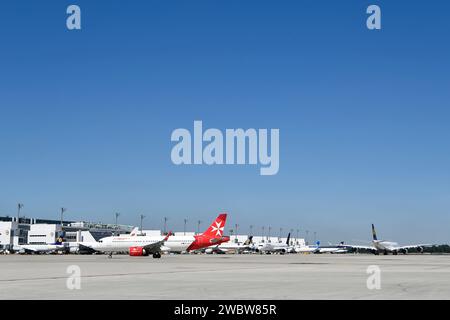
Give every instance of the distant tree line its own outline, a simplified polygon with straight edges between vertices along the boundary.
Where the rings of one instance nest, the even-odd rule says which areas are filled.
[[[424,248],[424,252],[427,253],[450,253],[450,245],[446,244],[442,244],[444,245],[438,245],[430,247],[428,247]]]

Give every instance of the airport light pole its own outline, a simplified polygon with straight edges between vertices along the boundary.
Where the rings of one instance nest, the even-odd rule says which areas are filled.
[[[201,220],[198,220],[197,223],[197,234],[200,234],[200,230]]]
[[[186,235],[186,225],[188,220],[185,218],[184,221],[184,235]]]
[[[116,212],[115,215],[115,220],[116,232],[118,235],[118,218],[120,215],[121,214]]]
[[[271,226],[269,226],[268,229],[268,242],[270,243],[271,242],[270,239],[271,230]]]
[[[265,228],[266,227],[262,226],[262,242],[264,242],[264,236],[265,232],[264,234]]]
[[[63,227],[63,216],[65,211],[66,213],[67,209],[63,207],[61,209],[61,222],[60,220],[61,226],[61,230]]]
[[[17,223],[19,223],[20,215],[20,213],[21,209],[25,206],[21,203],[18,203],[17,207],[18,207],[17,219]]]
[[[166,234],[167,225],[168,217],[164,217],[164,234]]]
[[[238,233],[238,226],[240,225],[236,224],[235,225],[235,233],[236,231],[235,236],[235,243],[239,242],[238,241],[238,237],[237,239]]]
[[[279,241],[281,241],[282,233],[283,228],[280,228]]]
[[[310,244],[308,242],[308,235],[309,231],[308,230],[304,231],[306,232],[306,237],[305,242],[306,240],[306,245]]]
[[[297,232],[296,241],[298,245],[299,234],[299,231],[301,230],[297,229],[296,232]]]
[[[143,220],[145,217],[145,216],[141,214],[140,217],[140,224],[141,236],[143,233]]]
[[[294,230],[295,229],[291,229],[290,232],[291,236],[293,236]],[[291,243],[293,243],[291,239],[290,238]]]
[[[318,233],[314,232],[314,243],[316,243],[317,239],[316,238],[316,234]]]

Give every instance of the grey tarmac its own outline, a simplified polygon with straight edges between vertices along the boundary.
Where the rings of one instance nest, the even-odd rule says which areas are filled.
[[[450,299],[450,256],[429,255],[383,256],[349,254],[345,255],[310,255],[294,254],[290,255],[164,255],[160,260],[149,257],[132,257],[124,255],[115,255],[111,260],[104,255],[0,255],[0,299],[173,299],[177,300],[218,299],[248,300],[253,299],[429,299]],[[367,283],[369,266],[378,266],[381,271],[381,290],[368,290]],[[69,290],[67,284],[70,275],[67,271],[69,266],[79,266],[81,273],[81,289]]]

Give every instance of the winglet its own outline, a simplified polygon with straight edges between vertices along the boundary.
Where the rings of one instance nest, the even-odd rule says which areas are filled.
[[[171,235],[172,237],[172,231],[169,231],[169,232],[166,236],[163,241],[167,241],[168,240]]]

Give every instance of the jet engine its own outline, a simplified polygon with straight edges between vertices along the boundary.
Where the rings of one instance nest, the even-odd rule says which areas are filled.
[[[130,247],[129,250],[129,255],[132,256],[148,256],[148,254],[145,249],[144,249],[141,247]]]

